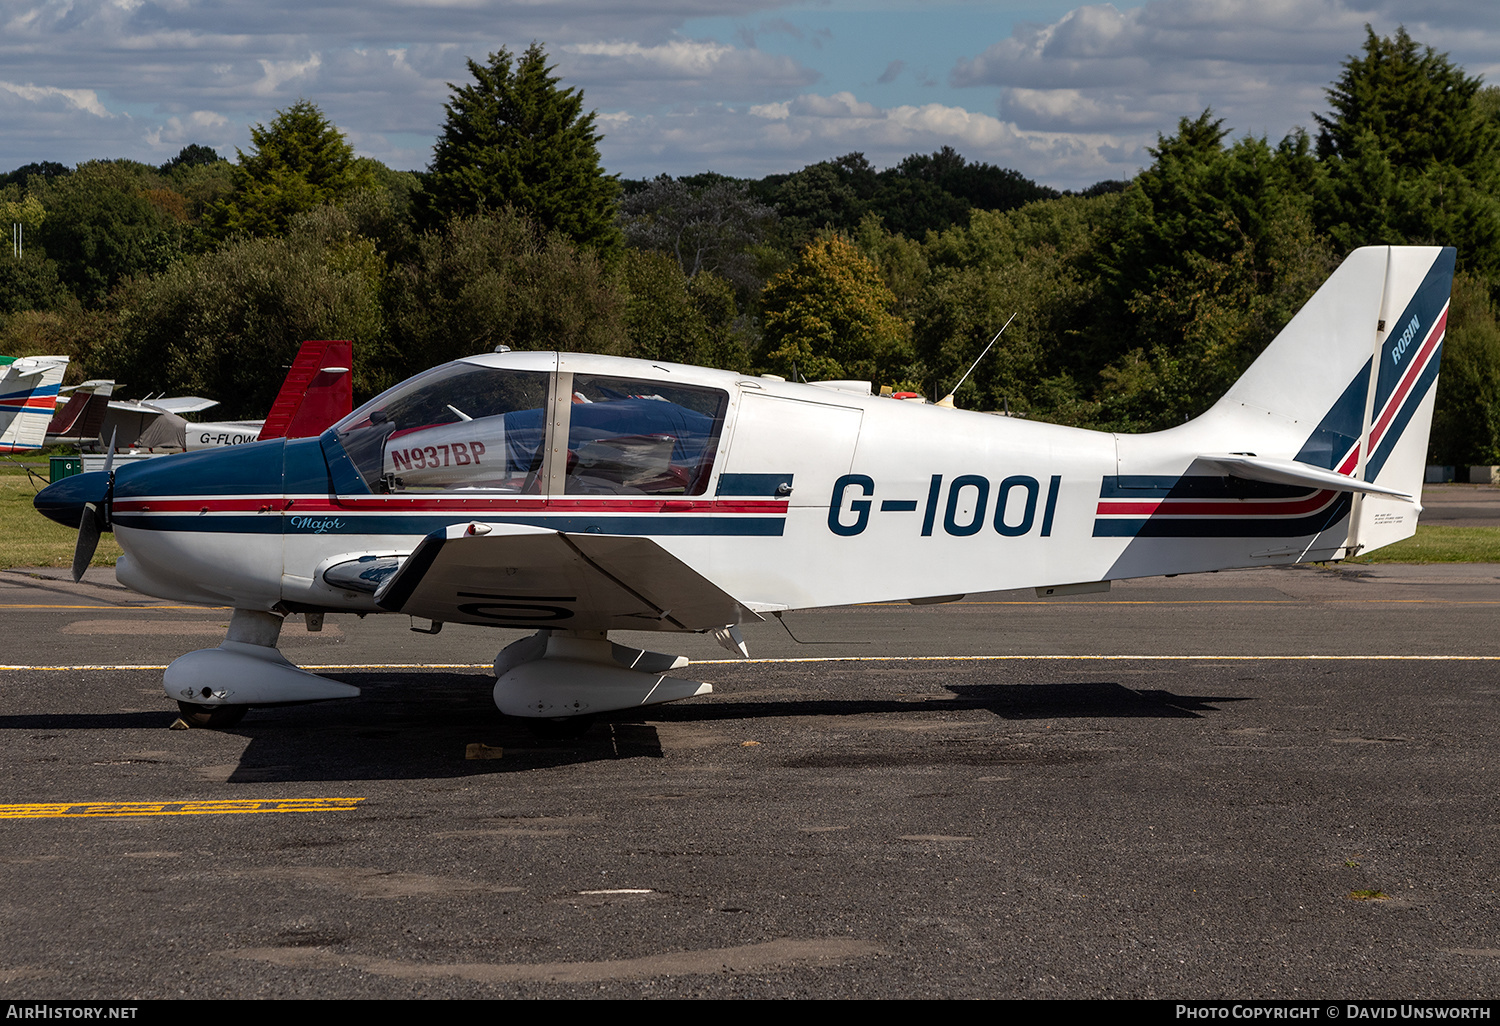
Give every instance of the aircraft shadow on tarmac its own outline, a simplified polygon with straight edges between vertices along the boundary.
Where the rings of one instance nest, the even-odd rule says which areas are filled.
[[[1197,719],[1226,702],[1245,701],[1248,697],[1179,695],[1165,690],[1138,690],[1107,682],[945,685],[949,698],[929,693],[915,700],[819,698],[788,689],[788,701],[715,701],[652,708],[648,717],[625,712],[597,722],[578,738],[537,738],[526,723],[499,715],[490,697],[492,677],[472,674],[423,674],[419,687],[389,674],[339,674],[338,678],[363,689],[359,699],[290,707],[257,709],[228,733],[248,740],[229,783],[335,780],[443,778],[517,772],[599,761],[664,757],[655,723],[699,724],[751,721],[950,713],[981,709],[1007,720],[1102,718]],[[169,710],[159,712],[79,713],[0,716],[0,730],[119,730],[164,729],[174,718]],[[466,760],[467,746],[476,743],[504,750],[501,758]],[[1000,749],[963,756],[987,762],[1015,761]],[[952,761],[950,756],[921,748],[898,758]]]

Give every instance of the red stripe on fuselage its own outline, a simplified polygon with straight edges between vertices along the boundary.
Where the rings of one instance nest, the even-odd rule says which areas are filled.
[[[1122,500],[1100,500],[1096,515],[1133,516],[1201,516],[1252,518],[1282,516],[1298,516],[1313,512],[1327,505],[1338,494],[1328,489],[1310,494],[1307,498],[1292,500],[1277,500],[1253,499],[1208,501],[1167,499],[1156,501]]]
[[[416,513],[451,513],[466,517],[489,513],[500,515],[523,513],[645,513],[786,514],[789,502],[744,500],[726,501],[672,497],[607,501],[586,499],[417,498],[373,496],[347,500],[331,500],[325,497],[277,496],[194,497],[171,496],[117,499],[113,507],[121,512],[200,513],[271,513],[328,513],[351,512]]]

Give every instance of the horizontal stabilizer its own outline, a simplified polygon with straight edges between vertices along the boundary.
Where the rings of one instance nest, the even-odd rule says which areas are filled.
[[[706,630],[762,618],[647,537],[562,532],[516,524],[474,522],[454,525],[427,536],[376,593],[375,601],[381,608],[441,622],[574,630]]]
[[[45,356],[41,357],[28,357],[16,359],[5,366],[14,377],[23,378],[40,377],[66,368],[69,358],[64,356]],[[57,375],[60,381],[61,374]]]
[[[1198,456],[1199,462],[1212,464],[1228,475],[1244,479],[1296,486],[1352,492],[1387,495],[1415,503],[1415,497],[1407,492],[1354,479],[1333,471],[1290,459],[1262,457],[1245,454],[1217,454]]]

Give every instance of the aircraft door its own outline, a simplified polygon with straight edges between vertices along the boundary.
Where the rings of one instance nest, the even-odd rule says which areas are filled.
[[[792,507],[827,507],[835,480],[850,471],[863,417],[861,409],[760,394],[745,389],[741,394],[728,453],[715,492],[721,498],[739,497],[788,498]]]

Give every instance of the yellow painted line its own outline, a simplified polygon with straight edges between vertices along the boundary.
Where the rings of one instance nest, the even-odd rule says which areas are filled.
[[[389,669],[493,669],[493,662],[476,664],[413,663],[409,664],[301,664],[298,668],[314,671],[372,670]],[[104,671],[165,670],[168,664],[82,664],[78,665],[0,665],[0,671]]]
[[[352,810],[364,798],[296,798],[288,799],[197,800],[158,802],[85,802],[0,805],[0,819],[80,818],[181,815],[207,815],[298,812],[327,812]]]
[[[131,606],[96,604],[83,605],[79,604],[66,605],[58,604],[0,604],[0,609],[79,609],[102,610],[135,611],[170,610],[195,610],[203,612],[231,609],[233,607],[206,607],[194,605],[165,605]]]
[[[1500,600],[1475,600],[1426,598],[1410,599],[1366,599],[1309,598],[1305,599],[1261,600],[1228,599],[1222,600],[1188,599],[1164,600],[1100,600],[1078,599],[988,600],[961,600],[950,603],[934,603],[933,606],[979,605],[1024,606],[1056,606],[1063,605],[1096,606],[1258,605],[1362,605],[1417,604],[1477,606],[1500,605]],[[207,607],[196,605],[163,605],[133,606],[98,604],[0,604],[0,609],[68,609],[130,611],[193,610],[206,613],[229,610],[233,607]],[[903,600],[892,602],[855,603],[852,608],[905,607],[913,604]]]
[[[934,606],[984,605],[1048,606],[1067,605],[1087,606],[1188,605],[1210,604],[1247,605],[1277,604],[1281,605],[1392,604],[1474,605],[1479,606],[1500,605],[1500,600],[1404,599],[1299,599],[1275,600],[1072,600],[1047,599],[1043,600],[985,600],[930,604]],[[905,601],[898,602],[860,603],[857,607],[897,607],[911,605]]]
[[[890,662],[972,662],[995,661],[1233,661],[1413,661],[1500,662],[1500,655],[1386,655],[1370,654],[1348,655],[1234,655],[1230,654],[1168,655],[1126,655],[1008,654],[1002,655],[886,656],[846,656],[695,660],[688,665],[729,665],[753,663]]]
[[[741,659],[736,658],[692,660],[689,666],[856,662],[972,662],[995,661],[1158,661],[1331,661],[1500,662],[1500,655],[1457,655],[1367,654],[1335,655],[1303,654],[1174,654],[982,654],[978,655],[780,657]],[[473,664],[410,663],[404,664],[308,664],[299,668],[314,671],[475,669],[491,671],[493,663]],[[0,671],[158,671],[167,669],[166,665],[127,664],[113,665],[0,665]]]

